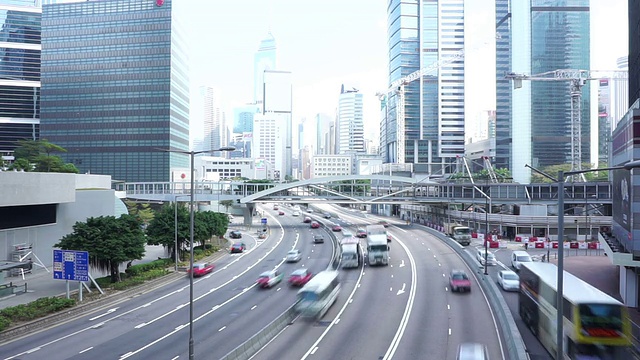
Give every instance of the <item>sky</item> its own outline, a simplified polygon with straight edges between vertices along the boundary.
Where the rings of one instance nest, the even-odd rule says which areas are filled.
[[[202,85],[212,86],[221,92],[227,118],[231,120],[233,107],[253,100],[253,59],[261,40],[271,31],[276,40],[278,70],[292,71],[293,80],[293,117],[295,122],[302,117],[311,118],[317,113],[335,114],[341,84],[359,89],[364,99],[365,133],[372,135],[378,134],[380,119],[380,104],[375,94],[386,89],[388,82],[387,34],[386,30],[387,0],[190,0],[186,28],[188,34],[192,89]],[[495,108],[495,23],[494,0],[465,0],[465,14],[467,30],[465,35],[467,87],[466,92],[466,118],[475,120],[478,112]],[[627,0],[591,0],[591,68],[599,70],[615,69],[616,59],[628,54]]]

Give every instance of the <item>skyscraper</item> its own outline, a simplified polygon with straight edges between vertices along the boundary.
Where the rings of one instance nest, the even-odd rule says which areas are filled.
[[[331,118],[329,114],[320,113],[315,115],[316,129],[316,138],[315,153],[312,155],[327,154],[331,154],[330,150],[330,130]]]
[[[201,86],[197,95],[197,99],[192,99],[197,106],[197,109],[192,103],[191,110],[191,120],[197,119],[203,122],[202,142],[198,148],[194,148],[194,150],[200,150],[217,149],[228,146],[229,141],[228,132],[225,115],[222,109],[220,91],[208,86]],[[226,157],[226,153],[214,152],[212,156]]]
[[[265,70],[276,70],[276,44],[275,39],[270,31],[269,31],[265,39],[261,41],[258,51],[254,54],[254,102],[259,105],[264,99],[264,74]]]
[[[0,11],[3,19],[0,31],[0,41],[4,44],[0,51],[0,156],[8,160],[13,160],[13,152],[17,146],[15,141],[24,139],[35,140],[39,139],[40,123],[40,85],[41,37],[41,10],[38,0],[0,0]]]
[[[507,64],[511,65],[509,72],[521,74],[538,74],[559,69],[590,69],[590,27],[589,0],[574,0],[569,7],[566,0],[535,0],[521,1],[497,0],[496,5],[499,37],[510,39],[509,47],[504,47],[508,41],[498,41],[497,54],[497,76],[503,76]],[[516,182],[529,183],[532,171],[523,165],[528,164],[538,168],[553,165],[571,163],[571,139],[572,129],[569,81],[522,81],[522,88],[511,90],[511,102],[504,101],[512,106],[501,105],[507,96],[507,82],[498,79],[496,138],[498,150],[496,165],[501,166],[507,162],[508,156],[505,146],[511,146],[509,167]],[[590,86],[588,82],[582,89],[581,157],[585,163],[590,160]],[[509,26],[503,24],[510,9],[511,22]]]
[[[364,152],[364,133],[363,110],[363,95],[356,89],[347,89],[342,85],[339,99],[337,123],[338,138],[337,142],[338,154],[342,154],[360,152]]]
[[[426,163],[430,172],[436,172],[443,169],[446,165],[455,161],[455,156],[464,154],[464,59],[458,59],[431,72],[405,86],[404,107],[404,129],[400,129],[405,138],[404,157],[406,163]],[[458,54],[464,47],[464,0],[442,0],[426,2],[390,0],[388,8],[389,64],[389,84],[425,67]],[[397,155],[398,143],[397,115],[398,97],[392,93],[385,104],[385,110],[380,130],[381,138],[381,154],[386,162],[395,162],[402,157]]]
[[[72,162],[83,172],[111,175],[114,179],[128,181],[169,181],[171,168],[188,168],[188,157],[183,154],[164,152],[157,149],[189,150],[189,92],[187,60],[181,24],[175,14],[174,1],[120,0],[103,0],[45,5],[43,9],[42,94],[42,137],[69,150],[61,156],[68,162]]]

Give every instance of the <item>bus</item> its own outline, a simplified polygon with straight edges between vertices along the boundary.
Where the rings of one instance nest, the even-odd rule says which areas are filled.
[[[362,253],[358,238],[352,237],[346,237],[341,240],[341,261],[340,266],[343,268],[357,268],[360,266],[362,259]]]
[[[571,359],[623,359],[627,357],[626,348],[631,345],[631,325],[626,306],[617,300],[571,274],[565,271],[563,281],[563,336],[565,357]],[[519,313],[521,318],[548,351],[555,357],[557,350],[556,302],[557,276],[558,269],[555,264],[538,262],[526,262],[521,264],[520,276]]]
[[[297,302],[294,309],[302,316],[319,319],[326,313],[336,300],[340,290],[340,283],[338,277],[338,271],[328,270],[317,273],[297,294]]]

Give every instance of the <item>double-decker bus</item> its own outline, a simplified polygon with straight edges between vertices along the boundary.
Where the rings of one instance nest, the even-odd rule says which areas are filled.
[[[563,337],[565,357],[572,359],[625,359],[627,347],[631,345],[631,325],[626,306],[617,300],[571,274],[565,271],[563,281]],[[555,357],[557,350],[557,268],[554,264],[538,262],[523,262],[520,272],[519,314],[522,320],[538,338],[545,348]]]
[[[313,317],[319,319],[326,313],[336,300],[340,290],[340,283],[338,277],[339,271],[327,270],[318,273],[297,292],[297,302],[295,306],[295,310],[305,317]]]

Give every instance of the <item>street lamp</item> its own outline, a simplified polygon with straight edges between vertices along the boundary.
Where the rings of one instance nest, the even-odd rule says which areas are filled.
[[[563,270],[564,256],[563,252],[564,246],[564,194],[565,176],[577,175],[591,172],[617,170],[631,170],[640,167],[640,160],[632,161],[620,166],[605,168],[580,170],[565,172],[559,169],[557,179],[548,174],[525,163],[525,167],[529,168],[535,172],[553,181],[558,183],[558,253],[557,290],[556,305],[557,315],[556,319],[557,333],[556,343],[557,346],[556,359],[562,359],[564,355],[563,346],[563,301],[564,297],[563,292]]]
[[[218,149],[195,151],[174,150],[166,149],[160,149],[161,151],[185,154],[190,156],[190,237],[190,249],[189,274],[190,284],[189,311],[189,342],[188,346],[189,356],[189,360],[194,360],[193,320],[193,277],[194,239],[194,185],[195,187],[194,178],[194,159],[196,154],[208,153],[216,151],[234,151],[236,147],[222,147]]]
[[[175,266],[175,271],[179,270],[178,269],[178,240],[177,209],[178,205],[177,200],[180,197],[187,197],[190,195],[178,195],[174,196],[174,238],[175,244],[174,244]]]

